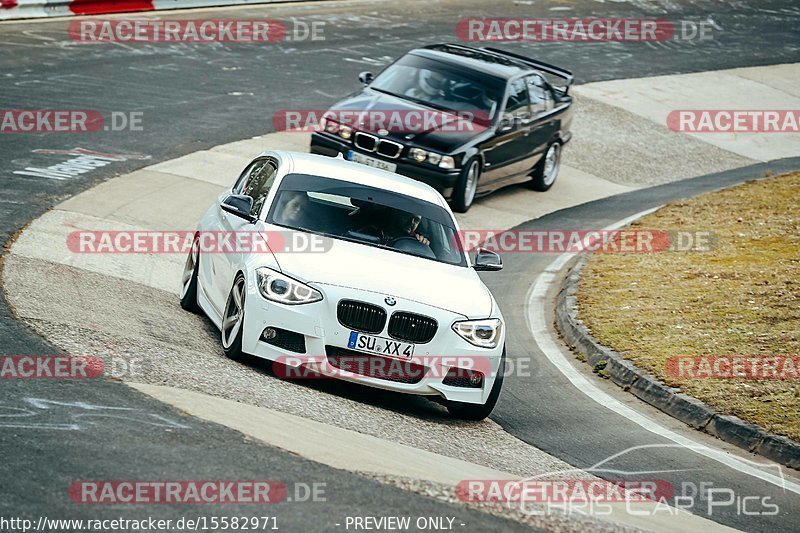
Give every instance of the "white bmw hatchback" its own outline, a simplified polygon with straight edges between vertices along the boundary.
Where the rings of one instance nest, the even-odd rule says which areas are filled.
[[[456,220],[442,196],[432,188],[415,180],[359,164],[317,155],[274,151],[263,153],[247,166],[231,189],[224,191],[201,218],[184,271],[180,296],[183,309],[204,312],[220,330],[225,355],[238,361],[246,354],[274,361],[286,377],[329,376],[395,391],[432,397],[446,405],[453,416],[477,421],[488,416],[498,400],[505,367],[504,320],[495,300],[475,271],[501,269],[503,264],[495,253],[478,251],[474,263],[463,249]],[[230,247],[212,247],[207,244],[225,233],[246,234],[251,238],[234,238]]]

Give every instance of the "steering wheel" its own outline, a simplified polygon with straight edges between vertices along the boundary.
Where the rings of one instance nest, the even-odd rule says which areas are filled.
[[[403,252],[410,253],[417,256],[434,259],[438,258],[428,244],[424,244],[416,238],[411,236],[402,236],[392,239],[387,245],[396,250]]]
[[[383,242],[386,238],[385,233],[380,228],[375,225],[368,225],[355,231],[367,235],[372,235],[379,238]]]
[[[410,236],[401,236],[395,238],[391,240],[387,243],[387,246],[393,246],[399,242],[404,240],[408,240],[422,244],[416,237]]]

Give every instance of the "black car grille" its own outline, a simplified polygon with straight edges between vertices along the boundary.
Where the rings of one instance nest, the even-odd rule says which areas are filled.
[[[277,334],[273,338],[267,339],[262,335],[262,340],[269,344],[285,350],[300,353],[306,353],[305,336],[299,333],[282,329],[281,328],[271,327]]]
[[[378,143],[378,140],[375,136],[361,132],[356,132],[354,136],[354,142],[357,147],[367,151],[374,151]]]
[[[381,155],[391,158],[395,158],[399,157],[402,151],[403,146],[401,144],[386,140],[381,139],[378,144],[377,152]]]
[[[436,320],[425,316],[406,312],[397,312],[392,315],[389,324],[388,333],[392,338],[414,343],[426,343],[432,340],[436,333],[438,328]]]
[[[375,152],[388,158],[395,159],[401,155],[403,148],[402,144],[386,139],[380,139],[374,135],[359,131],[354,134],[354,143],[356,147],[368,152]]]
[[[375,334],[382,332],[386,321],[387,314],[384,309],[378,306],[364,302],[360,302],[352,300],[341,300],[338,305],[337,312],[337,318],[342,325],[348,328],[358,331]]]
[[[398,383],[415,384],[421,381],[428,371],[427,367],[410,361],[406,361],[357,352],[333,346],[326,346],[326,356],[330,365],[341,370],[349,373]]]

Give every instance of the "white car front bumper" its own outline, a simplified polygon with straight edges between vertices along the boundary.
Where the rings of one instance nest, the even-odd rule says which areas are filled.
[[[505,332],[502,333],[496,348],[488,349],[472,345],[451,329],[453,322],[467,319],[459,314],[391,295],[325,284],[310,284],[324,295],[323,301],[301,305],[287,305],[271,302],[261,295],[256,285],[255,276],[251,271],[248,281],[242,347],[244,352],[263,358],[280,362],[288,368],[287,377],[309,377],[312,373],[302,371],[292,372],[292,368],[314,369],[323,375],[360,383],[378,388],[417,395],[439,396],[448,400],[469,403],[485,404],[494,383],[502,354]],[[337,304],[344,299],[365,302],[383,308],[387,313],[386,323],[377,337],[391,338],[387,331],[390,318],[393,312],[403,311],[434,318],[438,324],[434,337],[428,343],[414,343],[414,354],[409,360],[379,356],[377,362],[391,368],[415,369],[410,375],[402,372],[402,379],[378,377],[340,370],[335,365],[337,353],[346,359],[359,358],[367,354],[347,348],[353,330],[341,324],[337,316]],[[298,340],[301,334],[305,352],[299,353],[299,343],[291,343],[293,350],[278,346],[263,339],[262,334],[267,326],[295,333],[291,338]],[[479,386],[470,385],[468,379],[455,380],[447,374],[454,367],[471,368],[484,374]],[[397,303],[393,306],[387,305],[385,298],[392,296]]]

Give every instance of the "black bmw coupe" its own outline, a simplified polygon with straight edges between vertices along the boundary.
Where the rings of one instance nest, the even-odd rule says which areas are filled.
[[[475,197],[514,183],[528,182],[534,190],[547,191],[558,176],[562,148],[571,138],[572,96],[567,93],[574,76],[568,70],[503,50],[450,44],[438,44],[412,50],[387,67],[377,77],[366,71],[358,75],[365,88],[336,104],[328,110],[311,140],[311,153],[337,156],[412,177],[433,186],[449,199],[456,211],[467,212]]]

